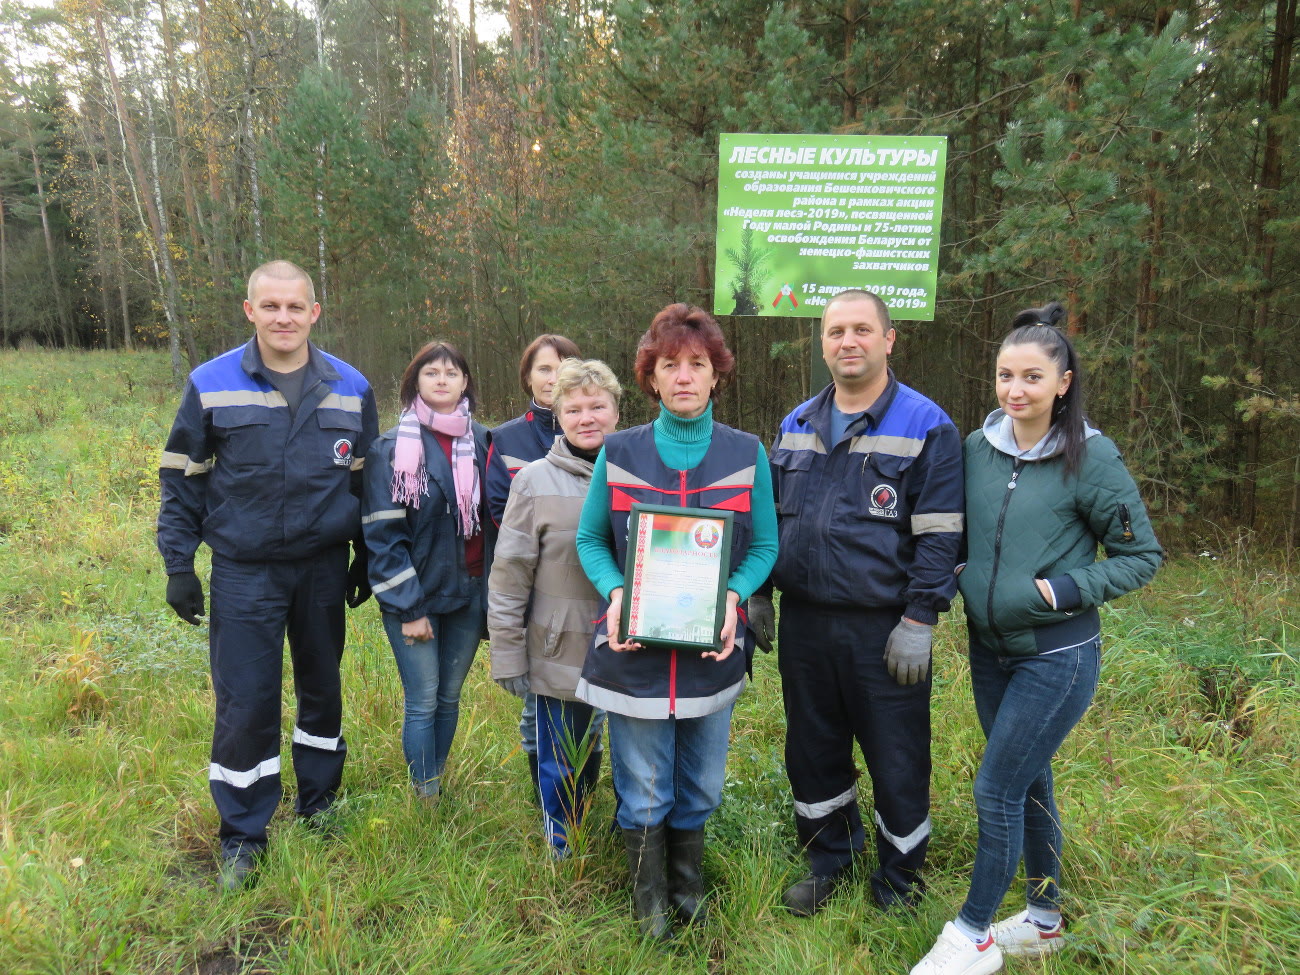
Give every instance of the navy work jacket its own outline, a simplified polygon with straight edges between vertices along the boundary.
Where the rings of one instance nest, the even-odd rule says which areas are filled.
[[[289,560],[313,556],[334,546],[360,540],[361,473],[368,448],[379,431],[373,392],[361,372],[310,344],[301,404],[292,417],[284,396],[268,381],[255,337],[246,344],[202,364],[190,376],[160,462],[161,502],[156,539],[168,573],[191,571],[197,546],[205,541],[215,553],[237,561]]]
[[[844,608],[881,609],[898,608],[916,622],[933,624],[949,606],[956,589],[955,567],[963,528],[964,509],[961,442],[954,424],[934,402],[896,380],[891,371],[888,386],[871,408],[849,425],[841,442],[830,444],[831,413],[835,388],[833,384],[789,414],[782,423],[770,456],[778,515],[779,553],[771,580],[782,593],[804,601]]]

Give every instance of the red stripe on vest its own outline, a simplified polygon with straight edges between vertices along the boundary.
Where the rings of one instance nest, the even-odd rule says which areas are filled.
[[[746,491],[726,500],[713,503],[709,505],[709,509],[739,512],[747,512],[751,511],[751,497],[750,492]]]

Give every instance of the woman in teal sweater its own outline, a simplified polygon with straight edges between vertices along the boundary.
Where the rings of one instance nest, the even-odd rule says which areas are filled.
[[[912,970],[912,975],[986,975],[1002,968],[1002,956],[1042,956],[1063,946],[1059,896],[1062,832],[1054,797],[1051,758],[1091,703],[1100,671],[1100,604],[1149,583],[1161,561],[1161,552],[1136,486],[1113,443],[1085,421],[1080,363],[1066,335],[1054,326],[1065,314],[1058,302],[1018,314],[997,358],[996,391],[1000,406],[964,444],[968,560],[958,576],[969,626],[972,691],[987,744],[973,788],[980,828],[968,897],[955,920],[946,924],[932,951]],[[994,925],[994,918],[1023,858],[1027,909]],[[1108,558],[1095,560],[1099,542]]]
[[[635,368],[637,385],[661,407],[659,417],[652,423],[609,436],[596,462],[575,541],[583,569],[609,606],[604,623],[598,624],[576,696],[609,713],[611,765],[621,804],[618,812],[633,880],[635,913],[644,935],[666,937],[672,917],[685,923],[702,918],[703,887],[700,873],[704,823],[720,802],[732,707],[744,687],[753,640],[745,622],[744,603],[769,574],[777,555],[777,529],[768,461],[759,439],[713,420],[712,399],[733,374],[734,360],[715,321],[702,309],[676,303],[659,312],[639,344]],[[629,511],[634,502],[693,508],[713,508],[733,512],[726,611],[717,650],[646,648],[619,635]],[[684,601],[696,594],[683,590]]]

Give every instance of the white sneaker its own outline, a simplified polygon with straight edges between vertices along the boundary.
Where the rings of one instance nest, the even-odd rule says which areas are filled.
[[[932,949],[911,971],[911,975],[990,975],[1002,969],[1002,953],[992,936],[981,946],[977,946],[951,922],[947,922]]]
[[[1065,940],[1062,926],[1058,924],[1054,930],[1046,931],[1030,920],[1027,910],[993,925],[991,929],[992,936],[1004,955],[1018,957],[1047,955],[1062,948]]]

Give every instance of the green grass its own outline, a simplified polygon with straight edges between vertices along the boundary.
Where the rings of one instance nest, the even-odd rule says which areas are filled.
[[[970,789],[982,745],[971,705],[958,613],[941,623],[936,656],[931,894],[917,916],[879,914],[860,881],[837,896],[823,916],[798,921],[779,909],[779,892],[801,872],[782,762],[783,725],[775,660],[764,656],[736,712],[724,804],[710,823],[706,863],[715,920],[662,951],[635,938],[620,844],[602,829],[612,811],[606,778],[599,790],[584,857],[550,863],[516,743],[517,703],[491,684],[484,650],[471,673],[443,800],[432,809],[411,797],[400,752],[401,690],[373,601],[352,614],[345,668],[345,726],[349,747],[341,837],[323,840],[294,823],[287,800],[272,828],[272,849],[255,887],[230,897],[214,893],[215,816],[205,782],[212,717],[204,632],[176,621],[162,600],[164,581],[153,544],[157,459],[177,398],[163,358],[153,354],[0,352],[0,884],[0,971],[7,973],[466,972],[906,972],[960,905],[976,839]],[[1012,973],[1279,973],[1300,957],[1300,694],[1296,685],[1296,576],[1235,540],[1210,556],[1175,559],[1147,590],[1105,610],[1105,668],[1096,704],[1057,757],[1058,784],[1069,844],[1065,877],[1073,946],[1044,964],[1009,960]],[[292,689],[285,683],[285,729],[292,727]]]

